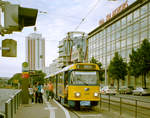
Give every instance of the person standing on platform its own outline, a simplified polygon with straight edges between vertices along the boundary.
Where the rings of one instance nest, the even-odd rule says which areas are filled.
[[[38,101],[39,103],[43,103],[42,92],[42,85],[40,84],[38,84],[37,88],[38,88],[37,92],[38,90]]]
[[[29,91],[29,95],[31,99],[32,105],[34,101],[34,96],[33,98],[34,94],[33,89],[31,84],[28,89]]]
[[[48,99],[48,101],[50,96],[52,100],[54,96],[53,89],[53,85],[51,81],[50,81],[48,85],[49,96]]]

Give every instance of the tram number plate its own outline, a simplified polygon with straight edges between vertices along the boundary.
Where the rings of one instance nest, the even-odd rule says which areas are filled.
[[[90,106],[90,104],[91,106],[90,101],[80,101],[80,106]]]

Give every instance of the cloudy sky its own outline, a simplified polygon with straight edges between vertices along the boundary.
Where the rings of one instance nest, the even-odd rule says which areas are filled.
[[[62,40],[66,35],[66,33],[70,31],[74,31],[75,29],[84,17],[87,16],[85,20],[80,26],[80,27],[76,30],[81,31],[88,33],[97,27],[98,25],[99,20],[103,18],[105,19],[107,14],[110,13],[116,8],[126,1],[127,0],[119,0],[115,1],[105,0],[6,0],[14,4],[19,4],[23,7],[34,8],[38,9],[40,11],[47,12],[46,14],[44,13],[38,13],[37,22],[36,20],[37,33],[41,33],[43,37],[44,37],[46,41],[46,46],[45,44],[46,50],[46,66],[48,66],[52,61],[53,60],[58,57],[58,41]],[[14,32],[13,34],[5,35],[3,38],[1,35],[0,42],[0,48],[1,46],[1,42],[3,39],[10,38],[15,39],[17,42],[17,52],[18,50],[17,58],[7,58],[1,57],[1,50],[0,53],[0,77],[9,77],[13,76],[13,74],[20,72],[21,72],[21,65],[25,60],[25,37],[34,32],[32,27],[25,27],[22,32]],[[128,4],[132,4],[131,3],[136,0],[128,0]],[[91,11],[89,15],[87,15],[91,10],[92,8],[92,13]]]

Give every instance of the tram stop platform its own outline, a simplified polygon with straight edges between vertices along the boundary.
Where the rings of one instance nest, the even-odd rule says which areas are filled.
[[[14,118],[77,118],[79,117],[74,115],[76,114],[74,114],[70,112],[69,111],[67,116],[67,112],[64,111],[63,108],[59,107],[61,106],[57,104],[55,100],[50,100],[50,102],[44,102],[43,104],[39,103],[29,104],[22,104],[19,108],[14,116]],[[100,113],[99,117],[92,117],[93,118],[124,118],[126,117],[122,117],[115,113],[106,111],[100,111]],[[81,116],[83,117],[79,116],[82,118],[91,118],[91,116],[91,115],[87,116]]]

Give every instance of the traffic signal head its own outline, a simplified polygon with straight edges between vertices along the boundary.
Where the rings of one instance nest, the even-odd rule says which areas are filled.
[[[15,40],[11,39],[4,39],[6,40],[2,40],[2,56],[5,57],[16,57],[17,55],[17,42]]]
[[[35,25],[38,11],[37,9],[27,8],[20,7],[19,5],[11,4],[7,3],[6,5],[5,3],[4,10],[4,26],[6,30],[13,31],[20,31],[24,28],[22,27],[33,26]]]

